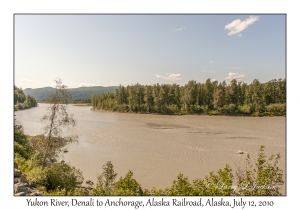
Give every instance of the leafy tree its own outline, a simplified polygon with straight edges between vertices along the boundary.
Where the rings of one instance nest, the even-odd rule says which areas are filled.
[[[127,102],[127,94],[125,89],[123,85],[122,87],[121,84],[118,88],[117,90],[116,88],[116,100],[118,104],[123,105],[121,104],[126,104]]]
[[[62,151],[62,146],[63,148],[66,144],[74,142],[74,141],[73,137],[62,137],[52,136],[49,141],[48,137],[44,135],[36,135],[38,136],[33,136],[29,137],[29,141],[30,145],[34,150],[35,152],[33,162],[36,165],[41,165],[44,167],[43,168],[48,165],[50,165],[58,161],[59,156]]]
[[[229,102],[227,103],[232,104],[237,104],[238,100],[238,84],[236,80],[237,79],[233,79],[228,87]]]
[[[255,110],[256,112],[260,112],[263,104],[262,93],[262,87],[260,83],[257,79],[254,79],[254,80],[250,86],[249,89],[251,92],[251,97],[253,106],[254,104]]]
[[[15,105],[19,103],[23,103],[26,99],[26,96],[23,91],[22,88],[18,88],[17,86],[14,86],[14,103]]]
[[[14,162],[15,162],[19,165],[19,169],[21,169],[24,171],[28,171],[29,167],[29,163],[30,159],[34,153],[34,151],[30,144],[30,143],[28,140],[28,136],[25,135],[23,129],[22,125],[18,124],[16,120],[14,120]]]
[[[207,107],[212,107],[213,105],[213,99],[214,87],[212,83],[211,84],[211,80],[210,78],[206,80],[205,87],[205,105],[209,106]]]
[[[190,111],[189,110],[190,105],[194,105],[196,103],[197,99],[197,90],[196,81],[192,80],[190,81],[189,81],[187,85],[185,85],[183,90],[182,99],[186,111]]]
[[[276,94],[277,96],[276,90],[276,86],[277,80],[273,80],[269,81],[265,84],[263,88],[265,101],[267,105],[271,104],[272,103],[276,103]]]
[[[225,87],[220,83],[216,89],[215,87],[214,96],[214,108],[219,111],[220,108],[223,107],[223,106],[225,102]]]
[[[217,196],[223,196],[234,195],[235,193],[233,188],[231,188],[231,187],[233,183],[234,177],[232,173],[232,170],[229,165],[226,165],[224,169],[220,169],[216,172],[218,173],[212,172],[211,171],[208,177],[207,175],[204,179],[198,178],[193,181],[193,185],[194,195]]]
[[[157,113],[162,113],[162,105],[163,103],[160,97],[160,88],[161,88],[159,84],[155,84],[154,86],[153,84],[153,91],[154,105],[154,109],[155,109]]]
[[[62,137],[63,132],[63,128],[69,128],[69,126],[75,127],[76,121],[71,113],[71,116],[67,111],[67,105],[72,96],[66,91],[67,86],[63,85],[61,79],[55,79],[56,86],[55,92],[49,95],[47,101],[50,105],[47,110],[48,113],[42,117],[42,120],[45,125],[44,130],[44,136],[38,136],[36,142],[41,149],[40,150],[42,157],[42,167],[44,168],[49,162],[51,163],[57,153],[61,147],[68,143],[71,143],[77,140],[77,136]]]
[[[14,109],[15,111],[23,109],[31,108],[32,107],[36,107],[37,105],[36,99],[33,97],[29,95],[26,96],[22,89],[23,88],[19,88],[15,86],[14,87]]]
[[[94,194],[103,195],[110,195],[113,189],[115,184],[115,180],[117,175],[118,174],[114,172],[112,163],[110,162],[112,161],[108,161],[105,165],[102,166],[103,171],[101,175],[97,177],[98,181],[97,180],[97,185]]]
[[[247,162],[245,170],[239,169],[237,173],[239,192],[240,195],[247,195],[251,196],[256,195],[254,196],[261,195],[269,196],[278,195],[282,195],[279,191],[279,186],[284,183],[283,178],[283,170],[278,168],[279,158],[280,160],[280,154],[275,155],[271,155],[267,160],[264,151],[265,147],[261,145],[258,155],[257,161],[254,168],[250,160],[250,155],[248,155],[246,160]]]
[[[240,82],[239,85],[240,86],[239,89],[240,94],[239,92],[239,97],[238,101],[239,105],[245,105],[245,99],[246,95],[244,94],[246,94],[247,84],[243,82],[243,83]]]
[[[147,112],[151,112],[154,104],[154,98],[152,92],[153,94],[153,90],[152,86],[146,86],[145,90],[145,94],[144,99],[146,107]]]
[[[65,195],[67,195],[68,191],[73,190],[80,186],[80,185],[83,181],[83,179],[82,172],[74,167],[71,166],[63,162],[59,162],[61,163],[55,163],[50,166],[46,167],[43,171],[39,171],[38,174],[40,174],[40,180],[38,179],[36,180],[38,184],[43,184],[41,185],[45,186],[47,191],[58,190],[65,190]]]
[[[37,106],[37,102],[36,102],[35,98],[29,95],[26,96],[26,101],[25,102],[28,107],[36,107]]]
[[[189,177],[183,177],[185,176],[181,173],[177,176],[177,180],[174,180],[172,186],[165,191],[167,191],[167,195],[172,196],[184,196],[193,195],[193,190],[192,186],[189,181],[188,178]]]
[[[283,79],[282,81],[281,77],[278,81],[277,85],[276,89],[277,88],[278,94],[277,101],[275,102],[280,103],[285,103],[286,101],[286,79]]]
[[[124,178],[120,177],[119,181],[115,184],[114,189],[112,193],[112,195],[125,196],[139,196],[143,195],[143,191],[140,184],[134,179],[132,178],[133,176],[133,172],[131,171],[129,171],[125,176]]]
[[[176,112],[178,109],[179,111],[181,107],[180,98],[181,96],[180,89],[179,85],[173,84],[172,87],[172,95],[173,93],[172,97],[173,95],[172,104],[174,104],[176,107]]]

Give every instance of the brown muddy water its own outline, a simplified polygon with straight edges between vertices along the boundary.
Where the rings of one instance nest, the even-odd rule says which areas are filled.
[[[123,177],[129,170],[133,170],[133,176],[144,188],[151,189],[152,187],[163,188],[171,186],[174,180],[180,172],[189,177],[190,181],[196,178],[203,178],[211,171],[216,171],[229,164],[234,171],[239,167],[245,167],[247,153],[254,162],[261,144],[265,146],[265,153],[267,156],[278,153],[282,155],[278,166],[286,171],[286,117],[242,117],[220,116],[204,116],[188,115],[182,116],[122,113],[102,111],[93,111],[90,107],[69,105],[68,110],[77,119],[78,125],[69,131],[70,134],[77,134],[80,142],[66,146],[67,153],[63,153],[61,158],[82,171],[86,180],[90,179],[96,183],[97,175],[102,174],[102,167],[107,161],[111,161],[119,177]],[[31,135],[42,134],[43,128],[40,119],[46,112],[47,104],[40,104],[35,108],[15,112],[17,120],[23,125],[25,133]],[[285,195],[285,186],[280,190]],[[245,154],[236,154],[240,150]]]

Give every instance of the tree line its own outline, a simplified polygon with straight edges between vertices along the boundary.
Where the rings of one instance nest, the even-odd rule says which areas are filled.
[[[37,106],[37,102],[35,98],[29,95],[26,96],[22,89],[23,88],[19,88],[16,86],[14,86],[14,108],[15,112],[17,110],[27,109],[32,107],[36,107]]]
[[[255,78],[251,84],[240,82],[234,79],[228,84],[225,82],[212,81],[208,78],[205,83],[198,83],[193,80],[189,81],[187,85],[181,86],[177,84],[166,84],[144,85],[138,84],[125,87],[121,85],[116,89],[115,93],[109,93],[94,95],[92,98],[92,106],[97,109],[126,112],[155,113],[162,114],[221,114],[264,115],[285,115],[286,111],[286,79],[274,79],[265,83],[261,83]]]

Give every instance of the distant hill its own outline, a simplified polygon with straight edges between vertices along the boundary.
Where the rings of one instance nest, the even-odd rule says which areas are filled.
[[[113,93],[119,87],[115,86],[104,87],[102,86],[91,86],[93,87],[88,87],[70,88],[66,90],[72,95],[72,99],[91,99],[92,96],[97,94],[106,93]],[[28,88],[23,90],[26,95],[30,95],[37,99],[38,101],[45,100],[49,94],[51,94],[55,89],[51,87],[45,87],[43,88],[38,88],[34,89]]]

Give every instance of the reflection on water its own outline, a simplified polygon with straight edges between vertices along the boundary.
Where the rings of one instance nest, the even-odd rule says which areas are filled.
[[[69,134],[78,134],[80,143],[67,146],[68,153],[63,153],[62,159],[74,166],[81,169],[85,178],[96,182],[96,176],[102,172],[102,165],[111,160],[119,176],[123,176],[131,169],[134,173],[135,179],[145,188],[164,188],[170,186],[179,173],[187,175],[191,180],[200,177],[204,178],[209,172],[218,170],[228,164],[235,170],[237,166],[245,167],[245,155],[249,154],[255,158],[261,145],[265,145],[267,156],[280,152],[282,158],[279,164],[280,168],[285,169],[285,117],[240,117],[218,116],[198,116],[194,115],[178,116],[123,113],[116,113],[101,111],[92,111],[90,107],[77,106],[69,105],[68,110],[78,120],[78,124],[75,128],[68,130]],[[40,119],[46,112],[47,104],[39,104],[39,107],[15,112],[16,118],[23,126],[26,134],[35,135],[44,132]],[[245,154],[236,154],[240,150]]]

